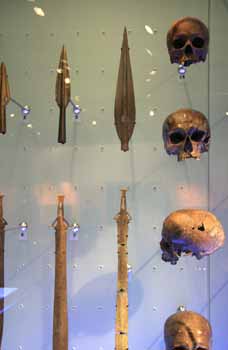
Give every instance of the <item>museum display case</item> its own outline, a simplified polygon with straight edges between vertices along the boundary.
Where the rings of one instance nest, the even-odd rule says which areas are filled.
[[[186,329],[198,324],[202,319],[209,328],[205,342],[211,350],[220,350],[228,347],[226,336],[228,320],[227,304],[228,296],[228,244],[225,236],[228,229],[228,151],[227,54],[228,0],[179,1],[125,0],[68,0],[64,1],[12,0],[1,0],[0,9],[0,292],[0,332],[1,350],[123,350],[146,350],[183,349],[182,344],[172,345],[164,330],[167,320],[177,312],[177,318],[186,321]],[[181,224],[184,239],[186,227],[195,219],[196,225],[188,226],[194,232],[194,250],[191,242],[180,241],[178,222],[174,222],[178,235],[171,238],[175,248],[171,253],[167,242],[168,234],[163,225],[170,213],[179,212],[189,215]],[[178,39],[170,28],[184,18],[188,19],[185,29],[177,29]],[[193,342],[193,349],[205,348],[205,343]],[[200,235],[200,254],[195,248]],[[214,220],[209,229],[203,212],[208,220]],[[200,216],[200,220],[193,218],[192,214]],[[209,243],[207,233],[212,239]]]

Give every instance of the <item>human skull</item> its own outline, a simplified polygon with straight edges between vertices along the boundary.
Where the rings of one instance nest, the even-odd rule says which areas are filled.
[[[179,311],[168,318],[165,323],[164,330],[164,335],[166,347],[166,350],[211,350],[212,344],[212,332],[210,324],[203,316],[195,312],[191,311]]]
[[[209,33],[207,28],[203,22],[196,18],[192,17],[184,17],[174,22],[167,34],[167,44],[168,50],[170,57],[171,63],[177,63],[186,66],[206,60],[208,50],[209,38]]]
[[[221,223],[218,220],[212,213],[204,210],[194,209],[183,209],[171,213],[165,220],[163,224],[162,235],[162,239],[160,243],[160,246],[162,250],[162,260],[169,262],[174,265],[176,264],[182,253],[194,256],[199,259],[211,254],[224,244],[225,236]]]
[[[179,161],[184,159],[191,158],[200,159],[200,154],[208,151],[209,147],[210,135],[210,128],[209,123],[206,117],[200,112],[195,110],[189,109],[180,109],[173,113],[168,116],[165,120],[163,124],[163,136],[164,144],[166,151],[169,155],[177,155]]]

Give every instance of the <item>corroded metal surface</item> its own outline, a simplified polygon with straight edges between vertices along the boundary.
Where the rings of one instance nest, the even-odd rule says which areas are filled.
[[[3,199],[4,195],[2,194],[0,194],[0,287],[3,288],[4,288],[4,255],[5,235],[5,227],[7,224],[7,223],[3,216]],[[0,299],[0,350],[1,348],[3,333],[4,313],[4,297]]]
[[[126,189],[121,189],[121,199],[120,212],[116,215],[115,219],[117,223],[118,237],[118,278],[117,285],[116,308],[116,312],[115,345],[115,350],[128,350],[128,251],[127,247],[128,233],[128,225],[131,219],[130,215],[127,211],[126,200]]]
[[[124,31],[120,62],[116,92],[114,116],[115,116],[115,124],[118,136],[121,142],[121,151],[129,151],[129,141],[133,133],[135,124],[135,114],[136,116],[134,90],[132,74],[130,59],[128,43],[127,31],[125,27]]]
[[[71,90],[70,81],[69,67],[67,59],[67,53],[65,47],[63,46],[61,53],[60,59],[59,66],[57,70],[56,89],[56,101],[60,109],[59,125],[58,138],[58,143],[62,143],[62,144],[66,143],[66,109],[70,101]]]
[[[5,134],[7,130],[6,125],[6,105],[9,103],[10,99],[10,92],[6,67],[4,63],[1,63],[0,70],[0,133]]]
[[[54,302],[54,308],[53,331],[53,350],[68,350],[68,324],[67,301],[67,281],[66,258],[67,234],[67,230],[69,226],[68,222],[64,219],[64,196],[59,194],[58,198],[58,202],[57,217],[53,224],[52,224],[55,229],[56,233],[55,256],[55,279]]]

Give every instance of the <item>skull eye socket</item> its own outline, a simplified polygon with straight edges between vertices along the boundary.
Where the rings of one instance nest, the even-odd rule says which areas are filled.
[[[200,49],[204,47],[204,39],[203,39],[200,37],[196,37],[192,40],[192,44],[195,48],[199,48]]]
[[[186,42],[186,39],[179,37],[181,38],[176,38],[173,42],[173,47],[176,49],[180,49],[184,47]]]
[[[202,141],[203,137],[205,136],[205,132],[201,130],[195,130],[191,135],[192,142],[193,141],[197,142]]]
[[[172,349],[173,350],[186,350],[188,349],[184,346],[179,346]],[[196,350],[200,350],[202,349],[198,349]]]
[[[177,144],[184,141],[186,136],[185,133],[184,133],[180,131],[176,131],[171,134],[169,136],[171,143],[176,144]]]

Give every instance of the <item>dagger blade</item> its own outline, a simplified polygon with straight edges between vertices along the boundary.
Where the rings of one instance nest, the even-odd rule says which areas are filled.
[[[67,251],[67,234],[68,224],[64,217],[64,196],[59,194],[58,199],[57,218],[52,225],[55,229],[55,277],[54,300],[53,325],[53,350],[68,350],[68,322],[67,299],[67,257],[66,259]]]

